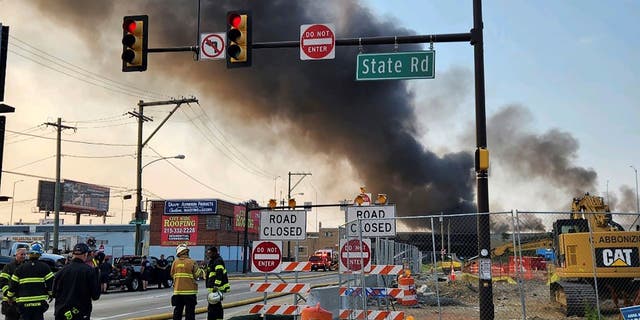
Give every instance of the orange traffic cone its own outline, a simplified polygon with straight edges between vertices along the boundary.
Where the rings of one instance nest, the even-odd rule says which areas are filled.
[[[456,279],[456,277],[453,266],[452,264],[450,275],[450,281],[455,281]]]

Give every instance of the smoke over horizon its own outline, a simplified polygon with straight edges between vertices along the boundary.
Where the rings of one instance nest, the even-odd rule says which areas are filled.
[[[416,114],[414,93],[406,81],[376,81],[358,82],[354,80],[358,47],[336,47],[335,60],[300,62],[298,48],[253,50],[253,65],[249,68],[227,70],[223,63],[194,65],[182,55],[154,55],[149,64],[149,74],[188,81],[207,94],[206,98],[233,102],[225,107],[229,112],[251,124],[281,122],[291,128],[290,143],[310,152],[321,153],[347,159],[369,190],[385,190],[391,200],[397,204],[397,215],[423,215],[438,212],[449,213],[476,212],[473,150],[475,146],[475,131],[471,130],[461,135],[468,144],[468,151],[435,152],[432,147],[418,141],[422,129],[417,120],[428,115]],[[595,170],[574,166],[580,143],[569,133],[554,129],[541,134],[531,133],[524,124],[530,121],[531,114],[523,106],[507,106],[488,118],[488,143],[492,157],[522,177],[542,179],[554,187],[575,196],[595,188],[597,176]],[[299,25],[335,21],[337,38],[413,35],[414,31],[402,27],[376,16],[359,2],[331,1],[319,3],[312,1],[274,1],[266,2],[234,1],[202,1],[202,30],[225,30],[224,17],[228,10],[249,9],[253,12],[253,42],[289,41],[299,38]],[[70,25],[77,24],[85,25],[87,19],[94,20],[93,28],[121,32],[112,25],[114,19],[130,14],[150,14],[150,47],[182,46],[193,42],[193,32],[196,28],[196,5],[185,7],[169,1],[139,2],[115,1],[111,2],[39,1],[34,5],[51,19]],[[451,83],[451,88],[461,95],[473,94],[472,80]],[[393,45],[365,46],[366,53],[393,51]],[[94,32],[81,35],[96,51],[108,45],[90,38]],[[401,45],[399,51],[423,50],[423,45]],[[438,121],[452,120],[454,113],[443,112]],[[237,93],[235,86],[239,83],[252,91]],[[455,226],[475,231],[475,225]],[[457,77],[466,73],[456,71]]]

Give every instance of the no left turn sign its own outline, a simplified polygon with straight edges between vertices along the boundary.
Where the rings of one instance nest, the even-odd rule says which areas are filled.
[[[201,60],[207,59],[208,60],[212,60],[225,59],[225,33],[202,33],[200,36],[200,47],[199,56]]]
[[[311,24],[307,25],[301,25],[300,32],[300,60],[310,60],[333,59],[335,58],[335,29],[333,24]]]

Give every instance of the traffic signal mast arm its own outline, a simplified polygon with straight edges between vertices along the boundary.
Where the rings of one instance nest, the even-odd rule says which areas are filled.
[[[456,33],[454,34],[415,35],[411,36],[395,36],[373,37],[363,37],[355,38],[335,39],[335,46],[372,45],[395,44],[405,44],[445,42],[470,42],[473,38],[471,33]],[[300,47],[300,40],[294,41],[264,42],[253,42],[250,49],[278,48],[293,47]]]
[[[336,39],[336,46],[372,45],[395,44],[405,44],[447,42],[470,42],[472,39],[472,33],[457,33],[455,34],[443,34],[425,35],[403,36],[366,37],[354,38]],[[294,41],[258,42],[251,43],[251,49],[287,48],[296,47],[300,47],[300,40]],[[182,46],[182,47],[148,48],[147,53],[179,52],[191,52],[198,53],[200,49],[199,46]]]

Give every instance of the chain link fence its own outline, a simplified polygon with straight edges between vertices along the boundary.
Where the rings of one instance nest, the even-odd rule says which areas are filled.
[[[362,219],[348,222],[340,228],[340,247],[341,319],[374,319],[375,312],[385,311],[388,319],[396,319],[397,312],[419,319],[621,319],[621,309],[629,306],[640,305],[640,280],[640,235],[637,213],[611,213],[527,212],[514,210],[509,212],[490,212],[491,236],[491,272],[494,315],[482,315],[479,306],[479,270],[477,255],[478,251],[476,213],[417,216],[378,220],[393,223],[398,232],[395,237],[366,237],[362,235],[367,223]],[[371,272],[372,268],[383,266],[401,266],[401,271],[390,274]]]

